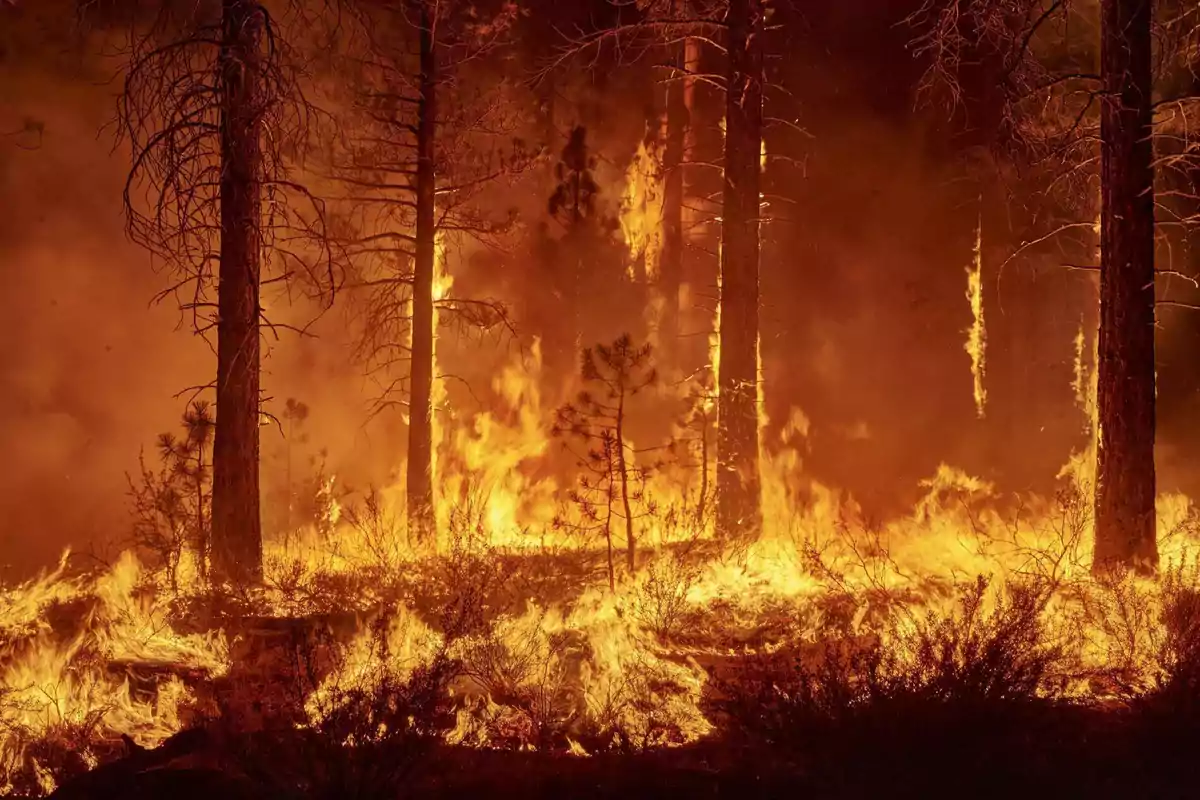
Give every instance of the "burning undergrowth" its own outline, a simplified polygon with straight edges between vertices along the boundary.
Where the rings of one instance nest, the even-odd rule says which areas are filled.
[[[580,487],[571,491],[536,466],[554,457],[553,431],[528,378],[511,369],[500,372],[495,389],[511,406],[441,430],[442,487],[436,548],[409,541],[401,495],[393,488],[340,497],[323,471],[310,482],[309,522],[283,529],[266,543],[263,584],[241,590],[207,580],[204,408],[189,410],[185,438],[160,441],[163,469],[147,468],[133,490],[136,548],[106,567],[67,559],[44,577],[6,590],[0,603],[0,762],[5,792],[37,794],[113,758],[156,746],[183,729],[217,730],[247,739],[225,755],[224,769],[268,786],[300,784],[305,796],[374,796],[398,785],[432,747],[597,756],[644,753],[713,739],[761,743],[786,752],[861,747],[884,738],[926,741],[908,729],[936,727],[952,740],[985,719],[991,731],[1015,730],[1045,708],[1120,708],[1166,731],[1194,717],[1200,669],[1199,515],[1182,496],[1159,502],[1160,577],[1091,573],[1091,509],[1086,453],[1072,462],[1056,498],[1001,498],[986,484],[945,466],[926,483],[926,495],[908,516],[887,522],[871,521],[851,499],[807,480],[795,442],[805,420],[797,413],[778,443],[763,443],[765,530],[757,539],[719,539],[713,531],[707,459],[666,459],[663,448],[637,449],[623,420],[577,403],[561,438],[591,442],[579,461]]]
[[[719,546],[709,537],[687,538],[644,548],[636,571],[609,591],[605,552],[585,547],[509,548],[492,545],[482,514],[456,510],[449,543],[439,555],[373,561],[351,545],[364,526],[344,520],[328,532],[323,560],[313,561],[315,538],[273,551],[264,587],[240,594],[204,592],[125,556],[111,568],[81,572],[64,563],[45,577],[5,592],[3,628],[3,749],[7,791],[40,791],[127,750],[122,738],[150,748],[180,729],[224,715],[226,725],[245,724],[247,702],[258,710],[256,727],[286,729],[309,747],[333,747],[367,764],[366,752],[420,753],[431,741],[474,747],[587,754],[642,751],[724,734],[803,747],[895,728],[932,708],[966,720],[1058,702],[1194,709],[1198,664],[1196,561],[1186,555],[1198,521],[1186,502],[1166,499],[1159,505],[1164,551],[1171,554],[1159,580],[1126,575],[1095,579],[1085,568],[1087,525],[1080,500],[1068,490],[1055,502],[1003,516],[988,506],[985,489],[947,470],[912,517],[878,528],[855,521],[852,505],[824,499],[793,513],[784,529],[741,547]],[[239,699],[236,687],[249,681],[257,700]],[[324,774],[310,780],[337,783],[349,777]]]

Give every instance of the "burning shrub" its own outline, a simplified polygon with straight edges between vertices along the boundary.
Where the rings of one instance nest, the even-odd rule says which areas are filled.
[[[615,749],[621,752],[639,752],[658,747],[683,745],[708,733],[711,727],[697,707],[697,673],[684,667],[650,657],[643,651],[631,653],[623,664],[619,674],[600,682],[598,689],[587,694],[588,716],[579,734],[580,741],[593,751]]]
[[[1161,619],[1164,632],[1155,656],[1159,670],[1157,689],[1194,708],[1200,700],[1200,559],[1189,563],[1182,561],[1163,575],[1161,584],[1162,604]]]
[[[459,667],[441,652],[430,662],[407,671],[385,669],[378,680],[333,688],[323,696],[327,714],[310,727],[281,731],[249,739],[249,747],[238,751],[238,767],[253,780],[264,796],[297,796],[333,800],[345,798],[384,798],[400,796],[405,779],[423,754],[446,733],[454,718],[448,707],[447,685]]]
[[[678,633],[690,609],[687,599],[688,594],[700,578],[701,570],[698,565],[690,562],[685,552],[668,554],[651,562],[646,568],[634,591],[631,606],[631,614],[642,626],[663,640],[668,640]]]
[[[582,661],[588,655],[586,639],[574,632],[548,629],[544,614],[532,612],[520,618],[504,618],[484,632],[463,641],[461,651],[465,675],[475,683],[486,699],[461,718],[457,740],[462,741],[469,735],[481,743],[517,749],[527,744],[546,749],[563,746],[570,726],[584,711],[580,673]],[[470,712],[482,712],[480,720],[469,719]]]
[[[443,640],[410,612],[401,608],[378,614],[346,645],[332,644],[323,655],[328,667],[308,670],[305,675],[308,681],[304,702],[308,718],[320,722],[335,717],[347,703],[360,706],[364,697],[381,693],[386,687],[406,683],[410,676],[436,662],[445,652]],[[311,659],[314,663],[323,657],[318,652]]]
[[[450,546],[445,554],[418,562],[409,576],[413,606],[431,619],[448,641],[473,635],[483,630],[509,607],[508,589],[512,578],[512,573],[496,549],[492,547],[481,533],[482,529],[469,525],[455,514],[452,519]]]
[[[466,697],[452,742],[518,749],[531,746],[541,750],[576,751],[581,744],[589,751],[616,749],[628,751],[692,741],[711,729],[696,706],[702,682],[698,669],[659,658],[638,639],[636,630],[616,610],[609,596],[604,595],[598,608],[583,606],[567,617],[533,608],[520,618],[505,617],[485,633],[460,643],[466,681],[460,693]]]
[[[1183,559],[1165,571],[1160,580],[1157,606],[1153,606],[1147,601],[1144,606],[1157,608],[1157,617],[1149,657],[1143,666],[1152,672],[1142,691],[1133,701],[1134,708],[1141,712],[1153,738],[1175,748],[1182,742],[1192,741],[1200,731],[1200,579],[1200,561]]]
[[[1039,702],[1042,697],[1058,695],[1064,683],[1064,648],[1049,640],[1042,617],[1048,597],[1040,586],[1009,586],[988,611],[988,581],[982,578],[962,590],[958,607],[946,614],[928,613],[925,617],[897,616],[888,630],[856,639],[839,640],[798,655],[775,655],[754,661],[734,680],[720,683],[721,696],[710,703],[739,733],[776,742],[799,741],[816,744],[837,731],[870,730],[896,736],[898,726],[925,726],[933,719],[987,716]]]
[[[350,642],[342,645],[325,637],[312,638],[313,650],[300,654],[295,693],[308,719],[297,727],[277,728],[251,739],[253,746],[239,753],[238,766],[271,796],[292,795],[320,798],[373,798],[397,796],[401,783],[416,760],[432,743],[443,738],[454,722],[448,687],[461,668],[458,662],[447,655],[440,638],[412,615],[401,609],[379,614]]]
[[[390,509],[380,493],[372,488],[360,504],[351,504],[346,508],[345,519],[356,532],[365,549],[377,565],[386,570],[397,570],[408,557],[411,550],[406,534],[407,529],[404,520]]]
[[[40,730],[12,721],[5,721],[3,733],[4,742],[0,750],[0,794],[23,796],[40,796],[52,793],[57,786],[92,769],[97,763],[97,750],[103,750],[102,723],[110,708],[104,707],[92,709],[78,719],[62,719]],[[13,702],[6,696],[0,702]]]
[[[166,571],[172,590],[178,591],[181,567],[188,563],[189,554],[197,576],[203,580],[207,569],[211,518],[211,445],[215,424],[210,404],[199,400],[192,403],[182,417],[184,435],[180,438],[169,432],[160,435],[157,444],[159,463],[157,470],[147,465],[144,457],[139,459],[140,473],[138,482],[128,476],[133,519],[132,534],[134,546],[143,557]]]

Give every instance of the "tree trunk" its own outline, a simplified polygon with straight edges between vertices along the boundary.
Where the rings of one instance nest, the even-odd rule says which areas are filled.
[[[260,84],[263,17],[256,4],[247,0],[222,0],[222,42],[218,64],[221,90],[221,164],[220,193],[221,235],[218,296],[216,411],[216,426],[213,451],[212,534],[213,570],[217,577],[240,583],[262,579],[262,548],[259,487],[260,277],[261,239],[260,139],[262,102]]]
[[[604,534],[606,545],[608,578],[611,592],[615,594],[615,569],[612,536],[613,496],[615,486],[611,470],[612,465],[610,462],[607,484],[607,491],[606,514],[604,528]]]
[[[683,230],[684,180],[683,167],[687,129],[689,124],[684,81],[678,73],[673,73],[667,86],[666,119],[667,125],[663,164],[664,175],[663,238],[660,272],[660,286],[664,303],[660,324],[659,341],[667,362],[677,366],[678,343],[680,332],[679,316],[680,312],[679,297],[683,274],[684,243]],[[683,44],[673,60],[678,68],[683,69]]]
[[[196,487],[195,485],[197,512],[196,524],[197,528],[194,546],[196,551],[197,567],[197,576],[201,584],[206,584],[208,580],[209,534],[208,529],[209,525],[205,517],[204,500],[204,478],[206,467],[204,459],[204,445],[202,441],[198,446],[196,473]]]
[[[761,493],[758,457],[758,425],[759,231],[762,124],[762,0],[731,0],[727,17],[728,33],[728,60],[720,299],[720,339],[718,435],[717,528],[720,535],[755,537],[761,528]]]
[[[709,439],[710,421],[708,413],[703,413],[702,418],[702,425],[700,429],[701,443],[700,485],[696,519],[699,523],[703,525],[707,511],[707,503],[709,492],[709,476],[710,468]]]
[[[625,520],[627,543],[627,565],[631,576],[635,573],[636,565],[636,551],[634,527],[631,504],[629,493],[628,470],[624,445],[624,388],[619,401],[615,427],[617,466],[619,472],[621,497]]]
[[[1152,0],[1103,0],[1101,57],[1104,88],[1101,124],[1101,282],[1098,379],[1099,440],[1095,516],[1096,535],[1094,569],[1101,570],[1120,565],[1152,570],[1158,560],[1155,533],[1155,488],[1154,205],[1151,130],[1151,42]]]
[[[418,543],[427,544],[433,536],[435,528],[432,483],[432,394],[434,347],[434,288],[436,252],[435,187],[436,63],[433,16],[428,0],[418,0],[420,7],[420,77],[417,136],[416,247],[412,296],[412,320],[410,413],[407,468],[407,495],[409,530]]]

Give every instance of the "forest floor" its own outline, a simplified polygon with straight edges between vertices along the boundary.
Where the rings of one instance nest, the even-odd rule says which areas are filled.
[[[1188,709],[1074,707],[1055,704],[984,708],[948,704],[894,713],[866,714],[822,729],[816,738],[798,730],[793,740],[769,743],[719,735],[683,747],[591,756],[473,749],[412,740],[385,750],[355,755],[300,733],[224,735],[203,729],[183,732],[154,750],[138,751],[75,779],[51,796],[65,800],[180,800],[262,798],[472,798],[488,796],[522,798],[740,797],[917,798],[948,797],[1011,798],[1022,792],[1037,797],[1113,797],[1176,798],[1200,796],[1200,761],[1195,750],[1200,727]]]
[[[1145,586],[1133,576],[1111,584],[1012,583],[989,595],[987,579],[955,583],[932,575],[893,588],[873,585],[859,591],[839,581],[828,593],[775,597],[737,588],[695,604],[682,602],[695,584],[692,554],[651,564],[619,614],[599,615],[587,603],[596,565],[580,555],[544,557],[468,554],[414,567],[319,576],[290,591],[302,613],[247,613],[220,618],[230,643],[227,672],[150,659],[113,661],[101,650],[92,659],[127,683],[147,707],[169,708],[170,686],[185,686],[196,701],[168,716],[183,731],[146,750],[103,724],[27,742],[24,784],[37,786],[48,771],[64,800],[166,800],[466,798],[801,797],[833,798],[1200,797],[1200,566]],[[112,615],[101,592],[46,611],[49,632],[64,641],[89,642],[88,627]],[[205,631],[231,598],[212,596],[172,606],[172,631]],[[578,609],[577,625],[527,607],[530,597]],[[1098,642],[1104,645],[1099,663],[1082,657]],[[71,669],[88,668],[81,645]],[[355,598],[374,598],[373,607],[355,608]],[[369,643],[367,661],[350,657]]]

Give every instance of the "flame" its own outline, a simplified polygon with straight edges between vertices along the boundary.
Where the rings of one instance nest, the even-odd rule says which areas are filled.
[[[553,517],[558,486],[553,479],[532,480],[523,470],[547,452],[550,446],[548,426],[549,410],[543,408],[540,384],[542,360],[540,343],[535,342],[527,357],[519,354],[501,368],[493,380],[492,391],[500,408],[476,414],[470,424],[454,430],[447,444],[448,458],[457,468],[441,477],[443,491],[438,514],[442,530],[448,530],[454,509],[467,501],[482,514],[481,522],[491,542],[512,547],[537,546],[542,540],[524,535],[525,530],[547,527]]]
[[[445,431],[443,422],[444,410],[446,406],[446,387],[440,373],[438,357],[438,345],[441,317],[439,305],[448,297],[453,284],[453,278],[446,264],[446,244],[444,232],[439,228],[435,234],[433,296],[433,310],[432,381],[430,401],[432,409],[431,420],[431,474],[433,478],[435,510],[440,504],[437,495],[442,484],[438,481],[440,454],[444,446]]]
[[[987,393],[984,381],[986,366],[986,334],[984,314],[982,263],[982,211],[977,225],[973,253],[973,265],[967,268],[968,287],[966,295],[970,305],[973,321],[967,332],[966,351],[970,357],[973,382],[973,394],[978,417],[984,418],[987,398]]]
[[[179,634],[169,625],[165,586],[156,585],[131,554],[125,553],[109,571],[92,578],[68,575],[66,556],[52,573],[5,591],[0,606],[0,630],[6,643],[0,685],[0,764],[24,764],[29,744],[60,738],[64,746],[81,747],[70,737],[85,734],[129,735],[142,746],[153,747],[183,727],[183,710],[195,697],[184,676],[200,674],[219,678],[228,668],[229,649],[223,632]],[[31,766],[41,792],[52,791],[56,782],[46,766],[33,759]],[[134,691],[130,681],[137,675],[153,683],[152,692]],[[0,794],[14,791],[11,774],[0,774]],[[95,755],[85,747],[79,755],[85,763],[96,764]],[[54,623],[49,622],[55,608],[63,609]]]
[[[614,592],[595,580],[567,600],[536,594],[467,635],[449,639],[426,615],[400,604],[392,614],[369,613],[344,648],[338,663],[303,701],[308,725],[322,724],[352,690],[370,692],[385,679],[403,681],[438,658],[449,657],[466,666],[447,699],[456,706],[446,741],[466,746],[544,746],[535,732],[571,714],[589,731],[615,731],[664,746],[698,740],[714,730],[700,703],[710,674],[701,664],[746,650],[768,653],[827,635],[816,610],[832,595],[862,599],[847,624],[852,631],[869,630],[873,612],[869,597],[880,593],[936,614],[954,609],[953,584],[974,575],[991,575],[997,588],[987,601],[994,604],[1006,582],[1048,570],[1072,592],[1054,596],[1044,613],[1055,635],[1078,641],[1080,663],[1095,668],[1111,664],[1120,647],[1128,669],[1151,675],[1151,632],[1130,638],[1080,620],[1079,597],[1103,598],[1106,590],[1090,578],[1090,518],[1076,512],[1088,501],[1024,497],[1019,519],[1001,511],[995,486],[944,463],[922,485],[923,495],[907,516],[870,525],[852,497],[807,478],[803,467],[813,424],[801,410],[793,409],[778,436],[763,442],[764,533],[736,558],[687,556],[688,548],[713,539],[708,524],[688,525],[662,511],[638,525],[643,562]],[[216,677],[230,668],[225,634],[178,633],[169,625],[168,587],[127,554],[106,572],[90,578],[71,575],[66,560],[37,580],[4,591],[0,614],[4,641],[22,641],[5,652],[1,730],[0,757],[21,760],[28,744],[98,717],[101,730],[127,733],[148,747],[186,725],[186,707],[194,700],[189,675]],[[468,499],[475,512],[467,583],[483,581],[488,559],[506,558],[502,573],[552,553],[586,555],[595,544],[553,532],[550,522],[562,489],[556,478],[538,477],[535,469],[551,446],[539,388],[540,354],[537,346],[527,357],[513,356],[493,378],[493,406],[444,431],[439,516],[450,529]],[[335,573],[352,575],[378,556],[342,515],[331,520],[337,535],[270,543],[269,556],[306,564],[313,581]],[[1195,513],[1186,497],[1163,496],[1158,507],[1164,564],[1183,563],[1187,547],[1197,544]],[[665,469],[649,488],[664,510],[683,501],[683,474]],[[400,539],[379,574],[410,575],[427,566]],[[769,641],[737,643],[769,613],[782,614],[788,623]],[[560,746],[582,758],[597,746],[569,728]],[[68,636],[54,622],[53,607],[82,603]],[[289,605],[270,580],[264,590],[280,614],[304,614],[305,605]],[[133,675],[158,670],[163,676],[150,694],[134,688]],[[1083,365],[1084,336],[1078,336],[1076,387],[1094,383]],[[35,763],[32,776],[46,788],[55,780],[50,768]],[[1153,581],[1130,584],[1153,604],[1159,590]],[[1093,698],[1099,690],[1080,679],[1068,691]]]
[[[644,259],[645,278],[652,283],[658,279],[661,259],[662,243],[662,218],[664,197],[662,147],[656,139],[649,142],[642,140],[626,174],[626,183],[621,202],[619,223],[624,240],[632,256],[628,269],[630,279],[636,279],[635,262],[639,259]]]

